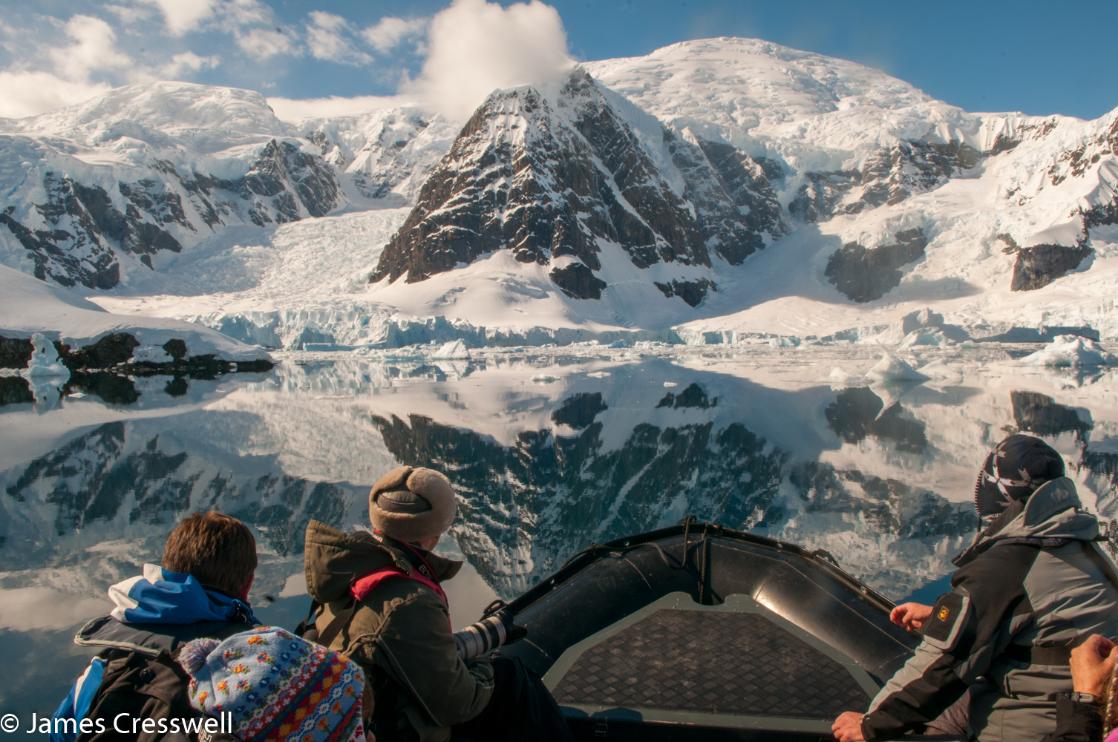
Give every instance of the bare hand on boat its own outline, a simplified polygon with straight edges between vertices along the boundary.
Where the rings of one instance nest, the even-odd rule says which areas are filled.
[[[1074,691],[1093,694],[1097,697],[1102,696],[1105,683],[1111,674],[1118,656],[1118,645],[1106,638],[1097,634],[1091,634],[1071,652],[1070,663]]]
[[[895,607],[890,614],[890,621],[910,632],[921,630],[932,613],[932,606],[914,602],[906,602]]]
[[[835,721],[832,726],[832,731],[834,738],[840,742],[862,742],[864,739],[862,729],[862,722],[864,714],[852,711],[848,711],[842,713]]]

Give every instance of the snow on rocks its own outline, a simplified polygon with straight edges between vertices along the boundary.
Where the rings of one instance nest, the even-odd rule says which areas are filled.
[[[1118,357],[1106,351],[1096,342],[1079,336],[1071,335],[1062,335],[1057,337],[1046,347],[1021,359],[1020,363],[1024,365],[1065,368],[1082,368],[1108,366],[1118,366]]]
[[[208,357],[222,363],[252,364],[270,367],[271,357],[261,348],[244,344],[208,328],[180,320],[111,314],[66,289],[50,284],[18,271],[0,265],[0,294],[4,299],[0,304],[0,336],[12,344],[36,343],[36,336],[43,338],[41,357],[47,360],[49,352],[56,352],[52,342],[56,340],[67,346],[69,355],[80,355],[89,348],[100,345],[102,353],[87,353],[82,365],[100,367],[123,364],[136,359],[134,352],[154,359],[157,349],[177,348],[181,352],[177,358],[189,363],[191,358]],[[111,345],[112,363],[101,362]],[[38,362],[33,359],[31,364],[42,363],[44,368],[51,366],[46,360]],[[6,363],[14,360],[5,354]]]
[[[749,197],[787,227],[739,265],[659,260],[638,268],[624,248],[605,239],[591,246],[606,278],[600,299],[576,299],[556,287],[549,270],[569,270],[571,255],[553,264],[520,261],[501,249],[419,282],[367,283],[384,247],[412,213],[409,204],[452,141],[457,127],[404,106],[288,125],[256,93],[174,82],[130,87],[55,114],[3,123],[0,178],[17,210],[10,217],[32,231],[76,230],[83,218],[76,207],[58,224],[44,222],[35,204],[61,205],[46,192],[69,193],[67,183],[104,194],[123,215],[134,201],[154,204],[127,225],[138,236],[158,226],[183,249],[160,249],[148,266],[129,250],[94,250],[102,238],[54,246],[92,277],[129,286],[129,291],[96,298],[108,311],[196,319],[241,340],[279,348],[394,348],[463,339],[471,348],[658,339],[700,345],[762,344],[775,335],[832,345],[873,341],[891,349],[922,348],[1024,326],[1085,327],[1107,341],[1118,339],[1113,287],[1118,276],[1118,232],[1111,222],[1118,162],[1111,146],[1116,112],[1093,120],[966,113],[874,69],[757,40],[723,38],[679,43],[640,57],[592,62],[585,67],[608,89],[580,83],[551,114],[514,111],[528,125],[512,128],[500,115],[470,143],[482,150],[527,138],[526,154],[544,158],[544,124],[555,123],[581,143],[595,111],[616,113],[615,139],[647,162],[647,183],[663,191],[666,215],[688,182],[719,193],[732,164],[735,182],[769,184]],[[856,243],[870,257],[915,229],[929,240],[923,258],[901,265],[888,293],[866,304],[846,300],[826,277],[835,246]],[[1037,248],[1076,252],[1081,238],[1094,256],[1066,274],[1052,266],[1034,290],[1014,291],[1006,271],[1042,263]],[[284,190],[261,220],[248,199],[221,192],[220,183],[252,184],[247,171],[258,162],[282,175],[257,184]],[[26,245],[0,225],[0,262],[29,270]],[[77,277],[53,252],[40,247],[58,277]],[[209,219],[204,205],[229,197],[236,208]],[[810,206],[811,222],[790,218],[792,202]],[[497,94],[511,106],[529,99],[527,89]],[[30,324],[35,331],[70,332],[69,324]],[[681,288],[703,294],[698,306],[682,299]],[[174,174],[151,168],[152,158],[174,165]],[[694,162],[682,169],[675,158],[689,151]],[[16,301],[0,306],[0,329]],[[871,196],[883,187],[892,195],[886,204]],[[181,209],[183,217],[162,225],[163,216]],[[291,177],[315,193],[303,199]],[[478,205],[462,190],[465,212]],[[872,180],[849,179],[853,168]]]

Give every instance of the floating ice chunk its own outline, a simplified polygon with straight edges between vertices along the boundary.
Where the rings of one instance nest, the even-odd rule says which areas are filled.
[[[862,379],[850,373],[839,367],[833,367],[829,375],[829,380],[834,384],[843,386],[855,383]]]
[[[667,381],[663,382],[663,387],[666,388],[674,388],[678,386],[678,383],[673,381]]]
[[[1070,368],[1080,368],[1118,365],[1118,357],[1104,350],[1098,343],[1083,337],[1072,335],[1062,335],[1056,337],[1048,346],[1020,360],[1025,365]]]
[[[470,360],[470,354],[468,349],[463,340],[459,339],[444,344],[431,354],[430,358],[434,360]]]
[[[56,379],[63,383],[70,377],[70,371],[61,361],[54,344],[42,333],[34,333],[32,337],[33,351],[25,375],[31,379]]]
[[[166,351],[162,346],[148,344],[137,346],[133,351],[131,361],[133,363],[151,363],[158,364],[169,363],[174,360]]]
[[[894,381],[924,381],[929,378],[922,374],[905,361],[885,351],[879,361],[866,374],[866,379],[885,382]]]
[[[904,349],[916,347],[942,347],[955,344],[941,329],[937,328],[922,328],[911,332],[903,338],[900,344],[900,348]]]

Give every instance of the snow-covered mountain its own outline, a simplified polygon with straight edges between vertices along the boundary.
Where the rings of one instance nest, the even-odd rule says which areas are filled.
[[[415,208],[384,250],[371,280],[418,282],[508,249],[516,261],[544,273],[568,298],[610,301],[609,286],[632,285],[624,300],[633,305],[654,297],[635,294],[640,290],[676,297],[692,307],[700,304],[722,268],[741,265],[749,255],[786,231],[778,203],[760,164],[743,155],[734,156],[705,141],[675,136],[656,121],[600,87],[584,70],[576,69],[556,92],[528,87],[494,94],[473,114],[447,155],[421,189]]]
[[[287,130],[257,93],[171,82],[119,88],[100,98],[60,112],[11,122],[0,133],[0,173],[7,196],[1,219],[6,229],[0,232],[5,261],[62,284],[110,289],[142,265],[152,268],[219,229],[241,224],[263,226],[331,212],[339,202],[338,182],[332,168]]]
[[[441,157],[445,154],[459,127],[437,115],[431,115],[414,106],[405,105],[360,114],[333,118],[310,118],[297,122],[296,131],[321,149],[324,160],[341,173],[343,182],[352,183],[352,190],[361,198],[403,205],[413,203],[420,188]]]
[[[495,91],[462,127],[406,104],[355,116],[281,123],[256,93],[174,83],[131,87],[57,114],[0,123],[0,188],[10,195],[0,216],[0,262],[63,283],[115,290],[93,297],[114,311],[155,313],[199,320],[246,340],[298,348],[310,343],[387,346],[461,337],[471,344],[612,340],[623,334],[685,342],[728,342],[768,334],[854,338],[876,336],[912,312],[932,307],[966,335],[979,338],[1055,325],[1118,339],[1114,293],[1118,271],[1118,109],[1097,120],[963,112],[877,70],[756,40],[727,38],[679,43],[641,57],[587,63],[556,84]]]

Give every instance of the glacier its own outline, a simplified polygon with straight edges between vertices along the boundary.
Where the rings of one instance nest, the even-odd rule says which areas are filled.
[[[165,81],[123,88],[78,106],[38,117],[0,122],[0,185],[10,197],[0,216],[0,263],[73,288],[114,314],[191,319],[244,342],[275,348],[395,348],[463,340],[470,347],[656,341],[676,344],[885,343],[912,313],[933,310],[953,332],[888,341],[895,345],[1015,337],[1050,340],[1063,330],[1106,343],[1118,337],[1113,289],[1118,272],[1118,109],[1098,119],[963,112],[875,69],[754,39],[722,38],[676,43],[645,56],[584,63],[564,83],[497,91],[474,113],[475,125],[426,113],[412,101],[386,99],[364,114],[283,121],[256,92]],[[391,246],[414,237],[414,258],[429,263],[448,229],[476,246],[431,274],[411,272]],[[583,174],[601,179],[593,193],[571,173],[576,158],[587,157]],[[487,213],[493,238],[470,237],[474,215]],[[545,239],[545,225],[566,213],[562,236]],[[640,179],[633,179],[623,163],[639,163]]]

